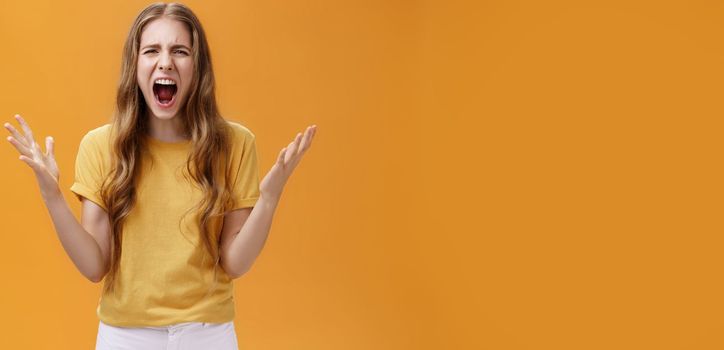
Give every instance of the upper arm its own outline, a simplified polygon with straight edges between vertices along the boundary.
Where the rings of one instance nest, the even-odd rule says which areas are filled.
[[[81,225],[96,241],[98,243],[103,259],[103,271],[106,272],[109,266],[111,243],[111,231],[109,218],[107,212],[97,204],[83,196],[82,201]]]
[[[233,272],[230,266],[226,265],[226,262],[228,262],[227,255],[230,245],[243,226],[250,214],[253,208],[251,207],[247,207],[234,210],[225,215],[221,232],[219,244],[220,250],[220,262],[222,266],[229,275],[233,275]]]

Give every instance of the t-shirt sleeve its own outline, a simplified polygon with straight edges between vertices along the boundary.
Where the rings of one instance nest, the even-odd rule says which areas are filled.
[[[81,140],[76,158],[74,182],[70,189],[77,197],[79,201],[84,197],[99,205],[105,210],[107,210],[100,196],[100,191],[103,180],[102,170],[102,154],[96,142],[89,132]]]
[[[259,180],[258,162],[255,138],[254,134],[248,133],[244,138],[242,148],[239,155],[232,157],[235,161],[231,164],[236,170],[232,192],[235,204],[232,210],[248,207],[253,207],[260,197]]]

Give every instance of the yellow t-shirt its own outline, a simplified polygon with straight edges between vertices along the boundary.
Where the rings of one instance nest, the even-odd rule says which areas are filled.
[[[162,326],[185,322],[222,323],[232,321],[235,315],[233,296],[233,282],[221,267],[217,267],[217,285],[213,292],[206,297],[213,280],[213,263],[205,248],[195,221],[197,213],[189,213],[181,222],[181,217],[203,197],[200,190],[185,180],[182,173],[192,142],[168,143],[148,137],[148,154],[144,153],[136,202],[124,225],[118,287],[116,293],[101,295],[97,311],[98,318],[109,325],[129,327]],[[70,190],[80,199],[85,197],[107,210],[99,194],[101,183],[110,171],[110,123],[87,132],[81,141],[76,161],[75,180]],[[233,130],[231,169],[237,169],[232,191],[237,204],[234,209],[254,206],[260,195],[255,136],[249,129],[235,122],[227,121]],[[216,232],[218,242],[220,232]]]

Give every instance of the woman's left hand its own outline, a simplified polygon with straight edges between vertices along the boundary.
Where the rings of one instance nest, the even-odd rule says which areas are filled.
[[[260,184],[260,189],[261,195],[268,198],[271,197],[279,200],[284,186],[295,168],[301,160],[304,154],[311,145],[312,140],[316,132],[316,124],[306,128],[304,134],[298,133],[293,141],[286,147],[281,150],[276,162],[271,169],[263,179]]]

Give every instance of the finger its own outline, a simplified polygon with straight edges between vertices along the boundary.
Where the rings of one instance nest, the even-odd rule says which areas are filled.
[[[20,160],[24,162],[30,166],[34,171],[39,171],[39,165],[31,158],[21,155],[20,158]]]
[[[313,125],[311,131],[310,142],[309,142],[311,145],[311,140],[313,139],[316,134],[317,126],[315,125]]]
[[[308,144],[311,132],[311,127],[307,127],[307,128],[304,133],[299,146],[299,150],[298,153],[302,153],[306,151],[307,145]]]
[[[54,141],[53,137],[49,136],[47,137],[46,138],[46,155],[52,157],[54,157]]]
[[[290,150],[290,154],[291,156],[295,156],[297,153],[299,146],[299,145],[301,138],[302,133],[297,133],[293,142],[289,144],[291,145]]]
[[[7,130],[12,134],[14,138],[27,147],[28,146],[26,142],[25,141],[25,137],[21,135],[13,125],[9,123],[5,123],[4,125]]]
[[[289,161],[294,157],[294,145],[295,145],[294,141],[293,141],[289,143],[286,148],[286,154],[285,161],[284,159],[285,164],[290,162]]]
[[[277,159],[276,164],[283,166],[284,164],[285,153],[287,148],[285,146],[280,152]]]
[[[302,147],[302,152],[306,151],[310,146],[312,142],[316,129],[316,125],[313,125],[309,127],[305,133],[305,140],[303,140]]]
[[[19,115],[15,115],[16,118],[21,125],[26,135],[25,137],[29,145],[34,146],[35,142],[32,131],[29,126],[23,118]]]
[[[7,140],[23,155],[25,155],[32,158],[32,152],[24,145],[23,145],[13,137],[8,135]]]

